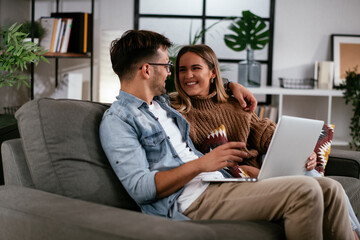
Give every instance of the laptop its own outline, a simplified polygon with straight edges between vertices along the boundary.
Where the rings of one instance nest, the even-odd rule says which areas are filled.
[[[309,156],[310,156],[314,149],[321,132],[324,122],[324,121],[288,116],[282,116],[279,121],[276,128],[266,154],[264,158],[263,163],[257,178],[228,178],[222,179],[216,178],[204,177],[201,181],[208,182],[252,182],[274,177],[298,175],[304,175],[305,169],[305,165]]]

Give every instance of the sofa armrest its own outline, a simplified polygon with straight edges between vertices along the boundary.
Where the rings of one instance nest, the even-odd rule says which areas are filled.
[[[336,149],[332,149],[329,158],[325,171],[325,175],[330,176],[342,176],[351,177],[355,178],[360,179],[360,152],[356,151]]]
[[[182,239],[217,239],[216,234],[210,227],[185,221],[185,222],[175,221],[159,217],[146,215],[138,212],[126,210],[70,198],[34,189],[8,185],[0,187],[0,239],[10,239],[15,240],[26,239],[30,240],[45,239],[59,240],[72,239],[82,240],[103,239]]]
[[[32,180],[28,166],[26,162],[26,158],[23,149],[22,142],[20,138],[16,139],[8,140],[2,143],[1,148],[2,159],[3,163],[4,177],[5,185],[17,185],[21,186],[34,188],[34,184]]]

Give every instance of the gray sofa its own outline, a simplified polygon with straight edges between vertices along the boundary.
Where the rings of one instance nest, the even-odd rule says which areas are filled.
[[[282,222],[250,221],[178,221],[142,214],[136,204],[129,196],[113,172],[100,145],[98,134],[98,129],[103,113],[109,106],[105,104],[84,101],[70,100],[39,99],[28,102],[16,112],[21,139],[10,140],[3,143],[1,149],[3,158],[5,185],[0,187],[0,239],[55,239],[87,239],[252,239],[285,239]],[[360,153],[347,151],[333,151],[328,170],[341,176],[333,177],[341,182],[348,193],[357,215],[360,215],[359,193]]]

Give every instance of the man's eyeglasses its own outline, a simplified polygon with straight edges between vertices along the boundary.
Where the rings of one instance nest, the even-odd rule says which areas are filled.
[[[166,66],[166,69],[168,73],[170,73],[173,66],[173,65],[172,61],[167,62],[169,63],[147,63],[150,65],[159,65]],[[142,67],[139,68],[142,69]]]

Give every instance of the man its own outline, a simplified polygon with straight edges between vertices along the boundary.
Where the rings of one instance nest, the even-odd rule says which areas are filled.
[[[287,239],[353,239],[344,196],[341,184],[326,178],[292,177],[276,178],[264,180],[254,183],[237,183],[207,184],[200,180],[205,175],[223,177],[227,174],[220,169],[233,166],[247,155],[241,150],[245,143],[231,142],[220,146],[204,156],[195,149],[189,137],[189,125],[179,113],[170,107],[165,94],[165,83],[171,69],[167,49],[171,45],[169,40],[160,34],[148,31],[129,30],[120,39],[113,41],[111,48],[111,58],[114,70],[121,80],[121,89],[118,98],[105,113],[100,128],[101,143],[114,171],[130,195],[137,203],[144,213],[180,220],[189,219],[267,220],[269,221],[284,220]]]

